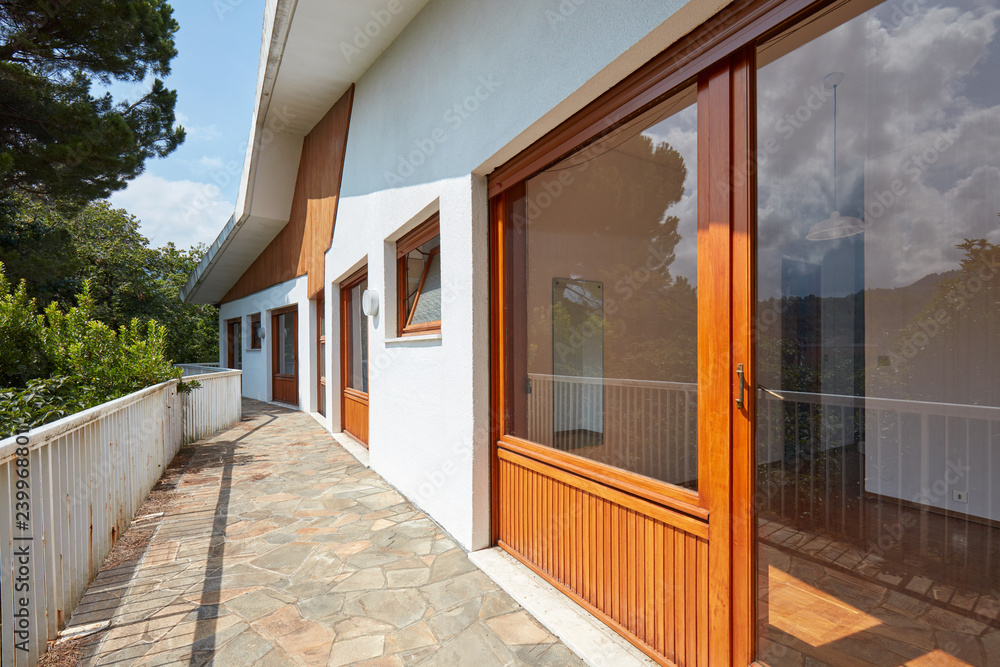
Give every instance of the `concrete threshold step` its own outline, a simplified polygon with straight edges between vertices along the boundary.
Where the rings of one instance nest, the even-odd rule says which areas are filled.
[[[548,630],[591,667],[606,667],[611,664],[617,667],[655,667],[656,663],[625,639],[502,549],[495,547],[470,553],[469,558],[475,564]]]

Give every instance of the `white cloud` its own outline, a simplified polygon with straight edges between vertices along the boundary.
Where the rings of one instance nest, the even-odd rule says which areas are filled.
[[[125,209],[140,220],[142,233],[149,238],[152,246],[161,246],[172,241],[178,246],[186,248],[199,242],[211,243],[233,213],[234,204],[224,199],[216,185],[185,180],[169,180],[150,174],[143,174],[130,183],[127,189],[113,194],[110,199],[113,206]]]
[[[214,124],[202,126],[184,126],[187,137],[193,140],[204,141],[213,141],[222,137],[222,133]]]
[[[176,123],[184,127],[189,139],[203,141],[211,141],[219,138],[223,136],[221,132],[214,123],[207,125],[194,125],[191,117],[181,111],[177,110],[175,114]]]
[[[899,18],[886,5],[844,24],[763,68],[759,74],[758,146],[771,142],[776,152],[762,155],[759,180],[759,249],[761,253],[762,299],[779,294],[782,288],[780,257],[824,266],[838,250],[836,244],[805,241],[806,231],[836,208],[844,215],[862,216],[870,228],[865,237],[865,287],[904,287],[931,273],[955,270],[963,254],[954,247],[964,238],[998,238],[996,215],[1000,208],[1000,105],[983,91],[994,89],[998,78],[988,61],[1000,23],[1000,9],[978,0],[950,0],[959,7],[925,7],[913,3],[914,12]],[[834,202],[833,150],[833,106],[829,98],[807,109],[811,96],[831,70],[846,74],[839,88],[837,195]],[[832,263],[823,270],[831,290],[854,288],[850,280],[838,282],[833,273],[846,267]],[[887,195],[894,185],[901,195]]]
[[[197,165],[205,170],[210,170],[217,171],[225,169],[225,163],[219,158],[215,157],[203,156],[197,161]]]

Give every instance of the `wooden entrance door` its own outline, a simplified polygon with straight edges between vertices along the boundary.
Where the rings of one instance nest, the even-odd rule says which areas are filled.
[[[272,400],[294,405],[298,405],[298,354],[297,305],[272,312]]]
[[[361,309],[361,296],[367,287],[367,270],[366,267],[341,284],[341,302],[342,326],[341,330],[342,378],[342,423],[344,431],[358,440],[367,447],[369,430],[368,367],[368,321]]]
[[[227,367],[231,369],[241,369],[242,365],[242,351],[241,322],[241,318],[235,318],[227,321]]]
[[[317,296],[316,301],[317,324],[317,411],[322,415],[326,416],[326,377],[325,373],[326,363],[325,306],[325,291],[321,290]]]

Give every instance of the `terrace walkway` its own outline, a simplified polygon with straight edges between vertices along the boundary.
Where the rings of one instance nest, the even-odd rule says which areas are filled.
[[[583,663],[469,561],[464,551],[426,516],[345,451],[308,415],[245,399],[243,423],[182,450],[106,563],[71,619],[70,627],[111,620],[110,628],[78,641],[83,665],[237,665],[241,667],[283,665],[574,665]],[[70,663],[65,644],[48,659],[57,664]]]

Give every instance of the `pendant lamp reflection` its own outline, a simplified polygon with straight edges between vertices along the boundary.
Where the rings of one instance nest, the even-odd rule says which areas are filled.
[[[865,231],[865,223],[858,218],[840,215],[839,210],[833,210],[830,217],[812,226],[806,236],[807,240],[815,241],[832,240],[855,235]],[[837,88],[845,76],[842,72],[833,72],[825,77],[823,81],[825,87],[833,90],[834,106],[834,142],[833,177],[834,193],[833,202],[835,209],[838,205],[837,185]]]

